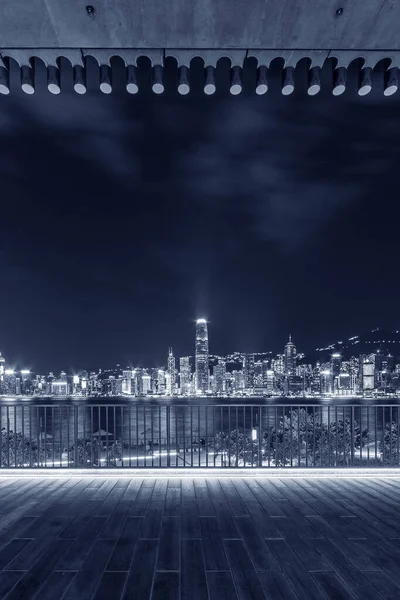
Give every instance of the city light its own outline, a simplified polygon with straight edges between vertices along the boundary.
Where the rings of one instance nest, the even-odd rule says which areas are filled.
[[[370,331],[371,336],[354,336],[345,343],[341,341],[320,347],[310,356],[297,350],[297,346],[290,333],[280,353],[265,352],[247,353],[236,351],[226,355],[214,355],[210,353],[209,324],[205,318],[199,318],[194,324],[192,352],[186,356],[176,357],[171,346],[166,348],[164,365],[155,367],[147,366],[106,368],[95,371],[80,370],[69,375],[65,370],[58,374],[37,374],[28,369],[8,368],[6,357],[0,353],[0,395],[9,398],[16,396],[73,397],[109,397],[142,398],[179,397],[192,398],[199,397],[256,398],[320,398],[340,397],[345,398],[398,397],[400,389],[400,339],[396,339],[396,332]],[[358,354],[354,351],[355,343],[360,350]],[[398,350],[392,344],[398,344]]]

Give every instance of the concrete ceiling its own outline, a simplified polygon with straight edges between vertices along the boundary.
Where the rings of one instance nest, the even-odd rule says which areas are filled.
[[[398,33],[400,18],[400,0],[103,0],[1,0],[0,45],[1,49],[20,48],[164,48],[194,48],[280,49],[293,50],[309,49],[338,50],[400,50],[400,37]],[[94,8],[94,12],[87,9],[88,4]]]

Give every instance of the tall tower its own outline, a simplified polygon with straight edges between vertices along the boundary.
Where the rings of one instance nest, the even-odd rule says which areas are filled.
[[[175,370],[175,358],[172,351],[172,347],[170,347],[169,350],[168,358],[167,371],[170,379],[169,379],[171,388],[171,392],[172,394],[175,390],[176,371]]]
[[[190,357],[180,357],[180,386],[181,394],[185,395],[189,393],[190,389],[191,380],[191,376]]]
[[[292,341],[291,335],[289,335],[289,342],[285,345],[284,356],[284,367],[285,375],[290,376],[294,376],[296,373],[296,353],[297,355],[296,347]]]
[[[204,319],[198,319],[196,323],[195,359],[196,392],[197,394],[206,393],[209,389],[209,357],[208,334],[207,321]]]
[[[254,359],[254,355],[250,354],[246,354],[243,362],[245,383],[245,388],[249,389],[254,387],[254,376],[255,372]]]

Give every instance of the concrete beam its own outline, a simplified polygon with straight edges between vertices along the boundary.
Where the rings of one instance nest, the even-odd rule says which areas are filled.
[[[176,0],[40,0],[1,0],[0,39],[3,47],[12,48],[193,48],[279,49],[296,50],[311,48],[317,50],[400,50],[398,27],[400,20],[400,4],[395,0],[338,0],[334,3],[318,0]]]

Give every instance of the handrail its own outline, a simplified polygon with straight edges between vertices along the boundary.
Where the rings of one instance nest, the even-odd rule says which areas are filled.
[[[0,468],[39,467],[55,468],[150,467],[177,467],[182,463],[189,468],[220,467],[340,467],[400,466],[400,404],[273,404],[268,402],[261,404],[214,404],[134,403],[118,404],[54,403],[48,404],[0,403]]]

